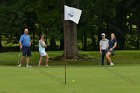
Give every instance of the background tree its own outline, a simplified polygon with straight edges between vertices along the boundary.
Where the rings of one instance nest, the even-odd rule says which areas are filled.
[[[101,38],[100,35],[103,32],[107,34],[107,38],[110,38],[110,33],[114,32],[115,33],[117,37],[118,43],[117,49],[140,49],[140,18],[139,20],[140,12],[140,5],[138,0],[65,0],[65,4],[74,7],[79,8],[83,10],[81,18],[80,23],[77,25],[70,21],[67,21],[65,25],[66,26],[67,26],[66,32],[67,30],[67,38],[68,38],[66,43],[68,44],[67,50],[68,56],[73,57],[77,56],[78,54],[78,49],[87,50],[98,50],[98,43]],[[35,0],[37,1],[31,0],[1,0],[0,3],[0,50],[3,47],[4,50],[5,46],[10,47],[17,47],[20,35],[23,34],[23,28],[27,26],[28,27],[29,27],[31,38],[32,36],[33,48],[37,50],[38,40],[41,33],[45,34],[48,45],[49,45],[48,50],[63,50],[64,48],[64,41],[63,10],[64,0]],[[70,38],[73,37],[72,39]],[[70,40],[72,41],[67,41]]]
[[[78,53],[77,38],[77,24],[71,21],[64,21],[64,32],[65,44],[65,48],[63,49],[65,49],[64,53],[67,59],[68,58],[74,58],[78,57]],[[72,7],[78,8],[79,6],[79,0],[68,0],[64,2],[66,3],[65,4]]]

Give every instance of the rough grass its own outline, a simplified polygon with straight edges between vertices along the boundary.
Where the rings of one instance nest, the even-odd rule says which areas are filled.
[[[127,51],[123,50],[125,51],[115,51],[115,56],[112,56],[113,62],[117,65],[133,65],[140,64],[140,51]],[[77,66],[80,65],[78,66],[85,65],[83,66],[88,65],[99,65],[100,61],[100,53],[97,51],[90,51],[86,52],[80,51],[79,53],[84,57],[88,58],[92,58],[95,60],[83,61],[85,60],[73,61],[69,61],[68,60],[67,65],[75,65]],[[5,53],[0,53],[0,65],[17,65],[18,59],[18,52],[3,52]],[[31,63],[33,65],[37,65],[38,63],[39,57],[39,53],[37,52],[32,52]],[[49,54],[50,58],[54,58],[55,57],[60,56],[64,53],[61,51],[48,51],[48,56]],[[50,61],[49,64],[53,66],[54,64],[54,66],[63,65],[64,63],[64,61]],[[45,61],[44,62],[45,64]]]

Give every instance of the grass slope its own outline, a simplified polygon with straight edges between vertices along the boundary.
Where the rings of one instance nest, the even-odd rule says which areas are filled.
[[[133,65],[140,64],[140,51],[115,51],[115,56],[112,56],[113,61],[115,64],[116,65]],[[69,62],[68,60],[68,65],[75,65],[73,66],[77,65],[76,66],[82,65],[86,66],[84,65],[99,65],[101,57],[100,58],[100,53],[97,51],[90,51],[86,52],[80,51],[79,53],[85,57],[95,58],[97,60],[86,61],[82,61],[82,60],[74,62],[72,61]],[[3,53],[0,53],[0,65],[17,65],[18,57],[18,52],[7,52]],[[37,52],[32,52],[32,54],[31,61],[30,61],[32,65],[37,65],[38,63],[39,57],[39,53]],[[64,53],[61,51],[49,51],[48,54],[50,57],[51,58],[58,56],[60,56]],[[61,65],[65,62],[59,61],[61,62],[57,61],[53,62],[51,60],[50,65],[54,65],[59,66],[57,65]]]

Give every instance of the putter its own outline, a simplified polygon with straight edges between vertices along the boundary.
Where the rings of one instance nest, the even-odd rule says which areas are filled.
[[[20,52],[19,50],[18,57],[18,61],[17,66],[19,66],[20,62]]]

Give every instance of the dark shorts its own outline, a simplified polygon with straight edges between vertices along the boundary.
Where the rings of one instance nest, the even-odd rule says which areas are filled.
[[[115,55],[114,50],[110,51],[110,49],[106,51],[108,52],[106,53],[110,52],[113,57]]]
[[[23,56],[31,56],[31,52],[30,47],[27,47],[23,46],[22,48],[23,54]]]

